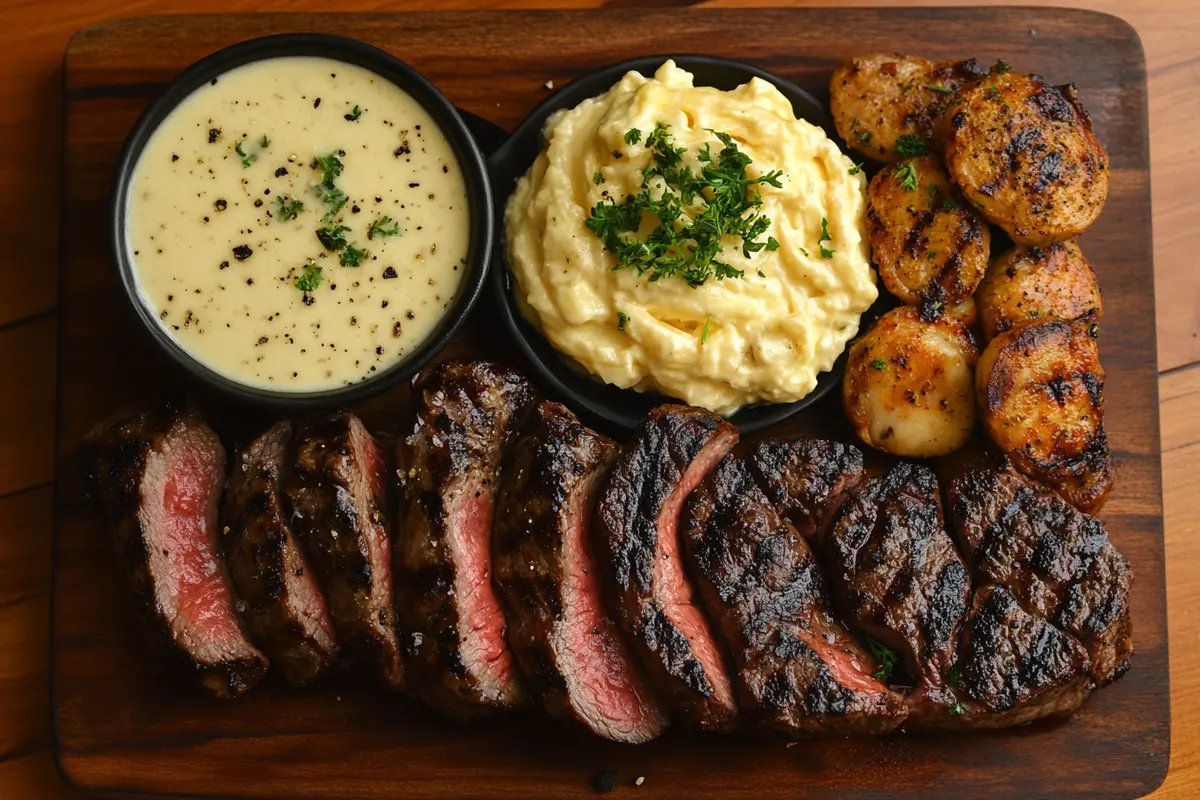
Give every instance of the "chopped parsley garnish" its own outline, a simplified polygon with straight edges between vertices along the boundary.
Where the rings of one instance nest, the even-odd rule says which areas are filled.
[[[257,160],[257,154],[249,154],[244,151],[242,141],[235,142],[234,151],[239,157],[244,168],[248,168],[253,163]]]
[[[304,210],[304,204],[299,200],[286,196],[280,195],[276,197],[277,216],[281,219],[286,220],[295,219],[300,212]]]
[[[268,137],[264,134],[260,139],[259,144],[262,149],[267,149],[270,145],[270,141]]]
[[[332,186],[334,181],[338,178],[343,171],[344,166],[336,152],[331,152],[329,155],[316,157],[316,162],[322,171],[322,184]]]
[[[945,94],[950,94],[954,93],[954,88],[939,84],[927,83],[923,86],[929,90]]]
[[[320,168],[322,172],[322,179],[316,188],[317,196],[326,207],[325,222],[330,223],[347,203],[348,199],[347,195],[333,183],[340,176],[344,167],[336,151],[325,156],[317,157],[312,164],[313,168]]]
[[[709,335],[711,317],[706,316],[704,324],[701,335],[700,341],[701,345],[705,344]]]
[[[821,231],[819,243],[820,254],[822,258],[828,259],[832,259],[836,251],[825,247],[823,243],[827,241],[832,241],[831,237],[828,230],[828,223],[826,218],[822,216],[821,223]],[[804,255],[808,255],[807,250]]]
[[[1011,72],[1012,68],[1010,64],[1003,60],[998,60],[992,68],[992,72],[999,75]]]
[[[642,134],[641,130],[634,128],[632,128],[624,134],[624,138],[625,142],[630,145],[636,144],[641,140]]]
[[[296,278],[295,285],[297,288],[305,292],[310,292],[316,289],[321,282],[322,274],[322,267],[313,263],[309,263],[303,269],[300,275]]]
[[[957,702],[949,706],[948,710],[951,716],[958,716],[965,715],[967,712],[965,707],[961,702]]]
[[[596,171],[592,177],[592,182],[597,185],[599,185],[604,182],[604,178],[602,173],[600,171]]]
[[[953,666],[944,671],[944,677],[947,682],[952,685],[957,685],[961,683],[963,676],[961,669],[957,666]]]
[[[618,311],[617,313],[618,323],[617,327],[619,331],[624,331],[629,318],[624,312]]]
[[[867,644],[872,655],[879,663],[879,667],[873,676],[884,683],[888,682],[897,663],[897,653],[872,637],[868,637]]]
[[[350,230],[346,227],[341,225],[326,224],[317,230],[316,235],[326,250],[333,251],[337,251],[346,247],[347,241],[345,234]]]
[[[341,266],[354,267],[358,267],[369,254],[366,249],[356,247],[352,244],[347,244],[341,253],[339,259]]]
[[[916,187],[917,177],[917,173],[914,165],[910,162],[906,162],[899,165],[895,171],[895,176],[900,183],[901,187],[909,191],[914,191]]]
[[[953,210],[961,207],[958,198],[952,196],[948,196],[943,198],[940,204],[940,208],[944,210]]]
[[[723,146],[715,157],[708,150],[709,162],[701,162],[699,174],[682,161],[687,148],[674,146],[668,127],[660,122],[645,139],[645,147],[651,151],[651,163],[642,169],[641,190],[618,202],[610,196],[593,207],[586,225],[617,259],[616,270],[631,268],[655,281],[677,275],[696,288],[714,276],[718,279],[743,277],[743,271],[719,260],[725,238],[740,238],[744,258],[765,248],[774,249],[779,245],[773,239],[761,240],[770,227],[771,219],[754,210],[763,203],[755,186],[765,183],[781,189],[781,172],[773,171],[754,179],[747,176],[746,167],[753,162],[727,133],[709,131]],[[658,224],[644,237],[637,236],[645,214],[657,218]],[[640,141],[642,132],[632,128],[626,135],[626,141]]]
[[[367,235],[368,239],[373,239],[377,236],[382,237],[388,237],[401,234],[400,227],[398,223],[388,216],[382,216],[371,224],[368,229]]]
[[[361,116],[363,112],[359,105],[355,104],[350,112],[344,115],[344,118],[348,121],[357,121]]]
[[[855,164],[848,170],[848,174],[853,175],[859,174],[862,170],[864,165],[863,161]]]
[[[886,369],[886,364],[885,360],[881,359],[874,359],[871,363],[872,368],[879,371],[882,371]]]
[[[896,139],[896,151],[903,158],[911,158],[921,156],[926,153],[926,143],[919,135],[913,134],[903,134]]]

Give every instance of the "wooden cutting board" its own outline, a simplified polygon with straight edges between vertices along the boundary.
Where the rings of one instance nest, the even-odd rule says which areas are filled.
[[[58,760],[70,779],[96,793],[204,797],[385,798],[562,798],[592,796],[591,778],[606,769],[618,773],[618,794],[643,798],[900,797],[1136,797],[1161,783],[1168,762],[1169,705],[1144,56],[1136,32],[1114,17],[1065,9],[677,10],[292,16],[284,15],[171,17],[123,21],[86,29],[71,41],[65,59],[65,116],[53,638],[53,722]],[[606,63],[654,53],[704,52],[748,61],[789,78],[824,100],[831,68],[851,55],[880,50],[912,52],[933,59],[976,56],[1078,85],[1112,161],[1111,193],[1104,214],[1081,240],[1105,291],[1101,357],[1107,369],[1108,424],[1118,486],[1103,515],[1112,538],[1134,567],[1132,609],[1137,652],[1129,675],[1100,692],[1069,722],[989,734],[798,742],[699,737],[676,731],[649,745],[628,748],[585,737],[530,712],[461,726],[351,676],[302,692],[271,681],[240,701],[220,702],[195,694],[149,659],[117,581],[107,532],[82,496],[75,443],[96,420],[122,404],[145,403],[179,387],[180,378],[137,329],[110,267],[105,233],[112,167],[123,138],[156,90],[191,62],[221,47],[255,36],[290,31],[321,31],[360,38],[395,53],[428,76],[460,107],[510,129],[555,85]],[[451,353],[506,357],[486,296]],[[359,408],[373,429],[393,436],[407,416],[407,388],[401,387]],[[770,433],[785,435],[845,428],[836,406],[826,401]],[[220,429],[230,438],[252,432],[266,416],[208,403]]]

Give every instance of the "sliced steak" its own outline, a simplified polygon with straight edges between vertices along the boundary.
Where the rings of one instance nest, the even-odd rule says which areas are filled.
[[[620,450],[615,443],[584,427],[568,409],[556,403],[538,403],[519,430],[504,459],[493,537],[494,581],[507,609],[507,638],[532,689],[552,717],[580,724],[606,739],[630,743],[646,742],[662,734],[670,719],[653,695],[604,604],[600,578],[590,540],[591,512],[599,485]]]
[[[300,687],[318,680],[335,664],[339,647],[325,596],[293,535],[282,488],[285,474],[291,469],[289,448],[293,431],[289,421],[278,422],[238,454],[231,471],[226,499],[224,550],[241,605],[242,617],[255,640],[280,668],[287,682]]]
[[[654,685],[666,702],[686,723],[703,728],[720,729],[732,723],[737,712],[726,664],[700,608],[693,601],[693,589],[685,577],[679,545],[678,519],[685,499],[737,442],[737,428],[714,414],[686,406],[666,405],[652,410],[610,472],[597,502],[595,540],[610,586],[615,586],[617,616]]]
[[[769,500],[807,540],[813,541],[823,522],[842,500],[847,489],[857,484],[863,478],[863,455],[856,447],[844,443],[817,439],[802,439],[794,441],[767,440],[752,446],[746,454],[745,461]]]
[[[1068,715],[1078,708],[1089,694],[1091,685],[1091,666],[1086,650],[1077,640],[1039,617],[1029,615],[1005,586],[987,586],[976,592],[972,607],[964,624],[960,646],[960,662],[951,674],[952,687],[958,697],[942,717],[925,714],[920,722],[927,727],[987,729],[1024,725],[1039,718]]]
[[[954,665],[958,630],[971,602],[970,577],[944,527],[936,475],[927,467],[902,461],[881,477],[869,478],[852,491],[820,535],[818,549],[845,621],[899,654],[906,672],[914,681],[910,704],[920,714],[928,704],[932,713],[943,715],[954,702],[943,675]]]
[[[80,447],[88,493],[103,505],[113,525],[117,557],[144,620],[151,642],[195,674],[202,686],[217,697],[236,697],[256,685],[268,668],[268,659],[248,640],[235,610],[235,599],[227,570],[221,559],[218,537],[218,512],[225,467],[225,451],[213,430],[194,411],[170,405],[139,413],[123,413],[105,422],[88,434]]]
[[[1133,649],[1129,608],[1130,566],[1109,540],[1102,522],[1075,509],[1049,490],[1035,484],[1011,469],[985,465],[967,468],[950,479],[947,486],[947,510],[955,536],[978,585],[1003,584],[1029,612],[1038,615],[1080,640],[1089,652],[1095,683],[1104,686],[1127,671]]]
[[[292,507],[292,528],[325,593],[332,619],[347,655],[355,663],[375,672],[388,688],[405,689],[405,677],[392,602],[392,579],[383,454],[359,418],[349,412],[337,412],[302,427],[296,435],[294,465],[284,485]]]
[[[690,574],[696,579],[699,594],[732,657],[739,705],[747,723],[791,735],[884,733],[897,727],[905,718],[904,700],[872,675],[880,668],[830,612],[831,600],[815,558],[802,534],[773,508],[743,462],[728,456],[687,502],[682,536]]]
[[[491,542],[496,487],[503,449],[514,425],[534,399],[531,388],[521,374],[488,362],[444,362],[424,372],[414,383],[413,395],[416,418],[412,434],[398,443],[397,462],[403,485],[395,564],[397,574],[396,603],[406,635],[405,648],[414,691],[436,709],[459,718],[522,704],[527,696],[505,636],[505,617],[492,581]]]

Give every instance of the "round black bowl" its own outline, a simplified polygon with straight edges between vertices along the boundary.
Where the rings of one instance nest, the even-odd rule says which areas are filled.
[[[573,81],[538,105],[511,135],[507,142],[487,159],[499,229],[494,255],[492,286],[502,320],[533,369],[554,390],[580,411],[627,430],[635,428],[652,407],[671,400],[661,395],[619,388],[589,377],[580,365],[570,363],[520,312],[513,294],[515,283],[508,268],[504,210],[517,180],[528,171],[543,147],[542,133],[546,120],[554,112],[576,106],[584,100],[604,93],[632,69],[650,75],[668,58],[694,75],[695,84],[731,90],[755,77],[772,82],[791,103],[796,116],[822,128],[834,139],[833,127],[822,104],[795,84],[758,68],[723,58],[700,55],[664,55],[644,57],[618,63]],[[794,403],[756,405],[741,409],[729,418],[745,433],[771,426],[816,402],[840,382],[845,360],[844,353],[830,371],[819,375],[815,389],[806,397]]]
[[[302,33],[275,35],[247,41],[218,51],[193,65],[176,78],[140,117],[125,143],[118,160],[110,210],[110,245],[121,283],[139,321],[162,350],[193,377],[233,399],[287,408],[321,408],[350,403],[377,393],[413,375],[444,347],[468,316],[482,291],[491,257],[493,229],[493,206],[484,159],[468,128],[452,104],[421,74],[389,53],[359,41],[330,35]],[[193,91],[223,73],[253,62],[287,56],[311,56],[329,58],[362,67],[397,85],[424,107],[445,134],[462,169],[470,208],[467,271],[443,318],[425,341],[396,363],[358,383],[327,390],[308,392],[284,392],[248,386],[218,373],[197,360],[164,330],[139,294],[126,237],[126,217],[130,182],[142,151],[162,121]]]

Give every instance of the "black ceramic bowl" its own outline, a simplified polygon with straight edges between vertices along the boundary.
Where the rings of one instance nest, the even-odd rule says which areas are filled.
[[[558,110],[572,108],[584,100],[605,93],[631,69],[650,75],[667,59],[672,59],[682,68],[694,74],[695,84],[731,90],[755,77],[772,82],[791,103],[796,116],[824,129],[834,139],[833,127],[821,103],[793,83],[758,68],[723,58],[699,55],[666,55],[644,57],[611,65],[568,84],[536,107],[503,145],[487,159],[499,230],[494,256],[492,284],[502,320],[533,369],[551,387],[578,410],[627,430],[634,428],[654,406],[670,400],[662,395],[618,388],[589,377],[578,364],[572,364],[521,314],[513,294],[515,285],[508,267],[504,209],[518,179],[528,171],[543,147],[542,132],[547,118]],[[745,433],[768,427],[811,405],[840,383],[845,361],[844,353],[829,372],[820,374],[814,391],[795,403],[758,405],[741,409],[730,418]]]
[[[493,205],[483,157],[464,121],[451,103],[420,73],[385,51],[355,40],[322,34],[301,33],[277,35],[250,40],[219,51],[194,64],[173,81],[137,121],[119,156],[110,211],[110,238],[113,257],[126,294],[140,322],[163,351],[192,376],[225,395],[242,401],[291,408],[320,408],[350,403],[381,391],[413,375],[445,346],[473,309],[485,282],[492,249]],[[138,291],[126,237],[126,219],[130,182],[143,149],[163,120],[192,92],[219,75],[252,62],[287,56],[320,56],[360,66],[399,86],[428,111],[447,138],[464,174],[470,208],[467,271],[442,320],[423,343],[398,362],[360,382],[348,386],[313,392],[283,392],[248,386],[217,373],[197,360],[164,330]]]

